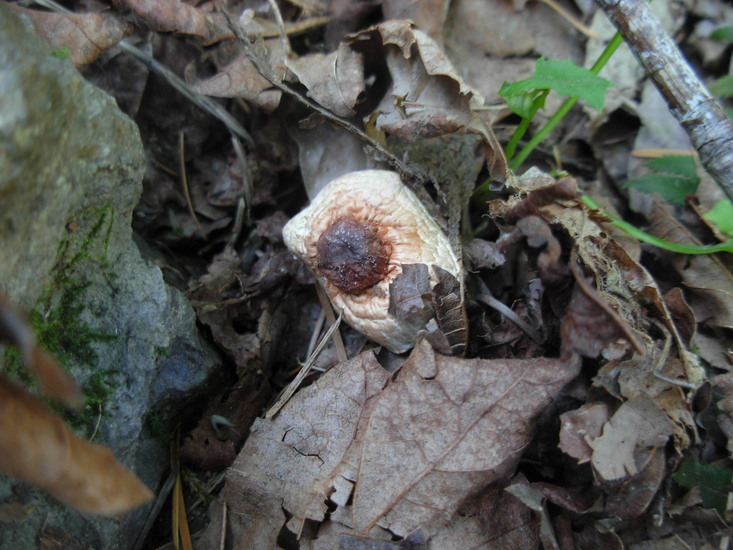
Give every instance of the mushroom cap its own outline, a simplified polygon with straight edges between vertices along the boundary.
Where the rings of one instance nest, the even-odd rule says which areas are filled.
[[[282,231],[286,246],[314,272],[337,310],[348,324],[374,341],[397,353],[405,352],[414,345],[421,329],[401,322],[389,314],[389,299],[390,285],[401,272],[403,264],[425,264],[429,267],[431,289],[439,281],[430,266],[439,266],[456,277],[460,276],[460,266],[445,235],[420,201],[402,181],[397,173],[381,170],[367,170],[347,174],[335,179],[322,189],[309,206],[288,222]],[[318,242],[322,235],[340,219],[361,220],[383,242],[388,258],[385,273],[376,283],[352,293],[346,292],[334,284],[319,266]]]

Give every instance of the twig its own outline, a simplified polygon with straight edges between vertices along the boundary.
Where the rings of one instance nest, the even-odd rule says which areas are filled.
[[[341,321],[341,316],[339,316],[326,333],[313,353],[302,367],[297,376],[291,382],[277,401],[265,414],[265,419],[271,418],[278,413],[281,408],[286,404],[301,384],[315,363],[316,360],[325,346],[330,340],[332,335],[337,331]]]
[[[567,10],[553,0],[540,0],[559,14],[580,32],[589,38],[598,39],[599,35],[594,31],[582,23]]]
[[[671,38],[663,29],[644,0],[598,0],[599,5],[619,31],[664,98],[671,112],[686,131],[698,152],[703,166],[720,185],[729,198],[733,201],[733,123],[697,77]]]
[[[320,285],[316,284],[317,295],[322,308],[325,313],[326,319],[331,325],[335,323],[336,319],[334,311],[324,289]],[[339,331],[338,331],[333,334],[335,348],[340,362],[346,361],[347,359],[346,349],[343,340]]]
[[[189,190],[185,166],[185,150],[184,143],[185,137],[184,132],[180,131],[179,134],[179,167],[181,182],[188,210],[194,221],[200,233],[204,240],[207,240],[206,234],[195,212]]]

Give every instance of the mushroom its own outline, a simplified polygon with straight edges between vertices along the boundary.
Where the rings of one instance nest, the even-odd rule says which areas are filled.
[[[412,348],[425,323],[403,322],[389,310],[391,285],[409,263],[427,265],[431,291],[439,282],[438,267],[455,277],[460,278],[460,267],[446,236],[419,200],[394,172],[379,170],[367,170],[347,174],[337,178],[324,187],[308,207],[287,223],[283,230],[285,245],[315,273],[335,308],[352,327],[395,353],[401,353]]]

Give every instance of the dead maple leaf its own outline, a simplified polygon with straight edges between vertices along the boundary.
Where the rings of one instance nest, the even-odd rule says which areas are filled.
[[[128,510],[152,498],[150,490],[138,480],[135,475],[117,462],[108,448],[87,442],[76,436],[61,419],[49,411],[40,401],[3,375],[0,379],[0,469],[15,477],[44,489],[60,500],[86,513],[105,515],[115,515]]]

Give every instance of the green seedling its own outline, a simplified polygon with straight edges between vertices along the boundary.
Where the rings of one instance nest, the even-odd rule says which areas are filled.
[[[668,155],[649,160],[644,165],[655,172],[627,181],[624,188],[633,188],[648,194],[657,193],[670,202],[676,204],[684,204],[689,195],[694,195],[700,182],[694,158],[690,156],[678,156]]]
[[[620,33],[616,33],[589,71],[565,62],[553,62],[542,59],[538,60],[535,73],[529,78],[513,84],[505,83],[500,91],[512,111],[523,118],[505,149],[510,170],[516,171],[542,140],[548,135],[570,110],[578,99],[583,98],[593,107],[600,110],[604,104],[606,90],[612,83],[597,76],[624,40]],[[655,159],[646,163],[649,168],[665,173],[641,177],[626,184],[646,192],[657,192],[672,202],[684,203],[686,195],[695,193],[699,182],[693,158],[685,157],[671,161],[667,159]],[[579,199],[589,208],[600,210],[614,225],[643,242],[674,252],[684,254],[706,254],[720,252],[733,252],[733,239],[720,244],[699,246],[674,243],[650,235],[631,224],[605,211],[587,194]],[[514,155],[515,149],[529,127],[532,119],[543,106],[551,89],[569,97],[545,125],[532,137],[518,154]],[[726,205],[717,206],[705,216],[726,234],[726,221],[731,219],[730,202]],[[733,27],[724,27],[713,32],[713,37],[733,41]],[[489,190],[490,180],[477,187],[474,197],[483,197]]]
[[[730,486],[733,481],[733,473],[729,469],[704,463],[689,456],[682,463],[679,468],[673,475],[673,480],[683,487],[690,488],[698,487],[704,508],[714,509],[724,517],[726,511]]]
[[[51,51],[51,56],[58,59],[70,59],[70,51],[67,45],[63,45]]]
[[[534,74],[528,78],[514,83],[505,82],[499,92],[513,112],[523,118],[506,148],[507,159],[511,160],[518,142],[522,138],[535,114],[545,105],[545,101],[551,90],[559,94],[573,99],[573,103],[582,98],[591,106],[600,111],[605,101],[606,90],[613,84],[589,70],[578,66],[569,60],[558,61],[541,58],[537,60]]]

